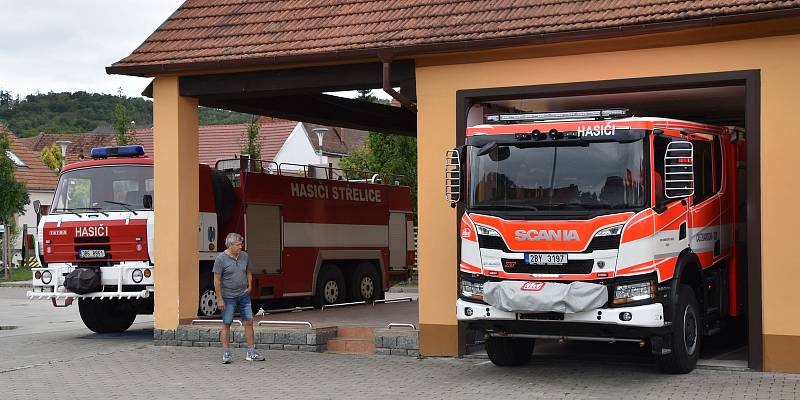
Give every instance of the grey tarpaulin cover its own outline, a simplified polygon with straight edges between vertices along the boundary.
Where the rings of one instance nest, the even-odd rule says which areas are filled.
[[[574,313],[592,310],[602,307],[608,301],[608,293],[605,285],[582,282],[573,282],[568,284],[552,282],[521,281],[484,282],[484,300],[489,304],[504,311],[525,313],[542,312]]]

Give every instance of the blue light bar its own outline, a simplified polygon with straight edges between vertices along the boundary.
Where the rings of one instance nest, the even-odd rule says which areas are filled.
[[[137,157],[144,156],[145,154],[143,146],[137,145],[132,146],[110,147],[105,147],[93,148],[91,151],[91,157],[96,159],[114,157]]]

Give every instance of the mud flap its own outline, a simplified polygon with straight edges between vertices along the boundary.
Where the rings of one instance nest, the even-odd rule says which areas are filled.
[[[563,313],[574,313],[588,311],[600,308],[608,302],[608,291],[605,285],[583,282],[573,282],[568,284],[552,282],[524,281],[503,281],[499,282],[488,282],[483,285],[485,302],[503,311],[519,313],[554,312]]]

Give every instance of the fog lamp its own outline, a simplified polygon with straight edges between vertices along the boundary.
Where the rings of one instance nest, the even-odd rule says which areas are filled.
[[[619,319],[626,322],[629,321],[631,321],[632,317],[632,313],[628,312],[622,312],[620,313],[619,314]]]
[[[465,307],[464,312],[465,315],[468,316],[468,317],[473,315],[473,309],[470,307]]]

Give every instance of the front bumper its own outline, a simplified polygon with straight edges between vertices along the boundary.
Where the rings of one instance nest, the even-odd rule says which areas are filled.
[[[50,271],[52,278],[51,282],[46,284],[40,279],[32,278],[32,290],[27,292],[26,296],[31,299],[53,299],[57,300],[81,298],[132,299],[149,298],[154,291],[154,283],[153,266],[146,262],[124,262],[113,266],[101,267],[101,283],[105,289],[100,292],[89,293],[81,295],[68,291],[64,286],[65,277],[76,268],[69,264],[52,263],[44,268],[33,268],[32,273]],[[150,277],[144,278],[139,282],[135,282],[132,277],[132,272],[137,269],[142,271],[150,269]]]
[[[603,308],[590,311],[575,313],[568,313],[563,315],[563,320],[553,321],[520,319],[520,314],[504,311],[487,304],[458,299],[456,304],[457,310],[457,320],[471,322],[483,321],[492,322],[513,321],[521,323],[584,323],[614,325],[624,327],[660,328],[666,326],[662,303],[657,303],[637,306],[610,308]],[[625,321],[619,316],[625,312],[630,313],[630,320]],[[472,310],[471,315],[467,315],[467,307]]]

